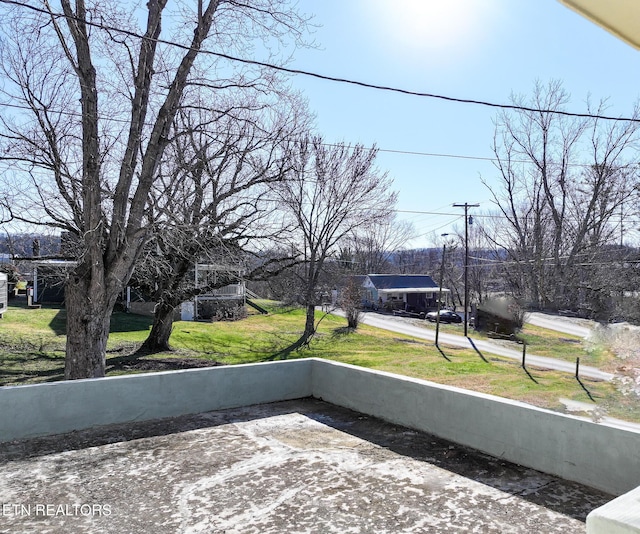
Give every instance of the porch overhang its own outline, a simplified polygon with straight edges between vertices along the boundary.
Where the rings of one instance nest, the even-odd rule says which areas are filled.
[[[416,293],[420,294],[437,293],[441,291],[444,293],[451,291],[449,289],[436,287],[430,287],[426,288],[392,288],[378,289],[378,293],[386,294],[393,293]]]
[[[558,0],[563,4],[611,33],[635,48],[640,49],[640,9],[640,3],[636,0],[609,0],[605,2],[601,0]]]

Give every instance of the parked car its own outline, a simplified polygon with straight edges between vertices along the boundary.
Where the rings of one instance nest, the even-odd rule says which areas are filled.
[[[426,319],[431,322],[436,322],[437,320],[438,313],[440,314],[440,322],[447,323],[461,323],[462,319],[460,315],[450,310],[440,310],[439,312],[430,312],[426,314]]]

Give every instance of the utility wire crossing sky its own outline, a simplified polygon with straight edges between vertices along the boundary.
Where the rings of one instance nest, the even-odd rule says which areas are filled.
[[[204,52],[236,62],[252,63],[292,74],[291,85],[307,97],[310,109],[316,113],[316,126],[328,143],[347,142],[379,147],[378,166],[389,173],[400,193],[397,211],[413,222],[421,235],[415,246],[427,246],[443,228],[460,229],[461,214],[451,214],[454,202],[480,203],[476,216],[492,210],[491,195],[482,180],[490,184],[497,174],[491,149],[496,115],[500,110],[537,109],[509,104],[511,95],[531,95],[535,81],[561,80],[573,99],[564,115],[578,117],[598,117],[602,120],[630,120],[638,96],[640,60],[636,51],[554,0],[381,0],[301,0],[299,9],[314,16],[316,48],[295,50],[291,66],[279,66],[253,58],[236,57],[207,48]],[[586,103],[609,99],[607,113],[590,114]],[[4,4],[26,5],[12,0],[0,0]],[[161,39],[169,45],[185,46]],[[636,223],[626,220],[629,229]]]

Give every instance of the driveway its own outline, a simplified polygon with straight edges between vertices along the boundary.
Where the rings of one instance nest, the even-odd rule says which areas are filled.
[[[374,312],[363,312],[362,322],[368,325],[422,339],[435,341],[435,330],[414,325],[412,319],[386,315]],[[472,339],[459,335],[440,332],[439,341],[444,344],[467,348],[474,347],[482,353],[488,353],[522,361],[522,351],[509,348],[489,341]],[[526,363],[529,365],[552,369],[575,374],[575,363],[557,359],[526,353]],[[579,374],[583,377],[587,377],[595,379],[609,381],[613,379],[615,375],[593,367],[581,365]],[[344,316],[340,310],[335,310],[331,313]]]

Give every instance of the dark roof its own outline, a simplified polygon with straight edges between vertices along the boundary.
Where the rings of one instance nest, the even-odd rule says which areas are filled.
[[[392,289],[415,288],[438,287],[431,277],[427,275],[405,275],[383,274],[369,274],[368,277],[377,289]]]

